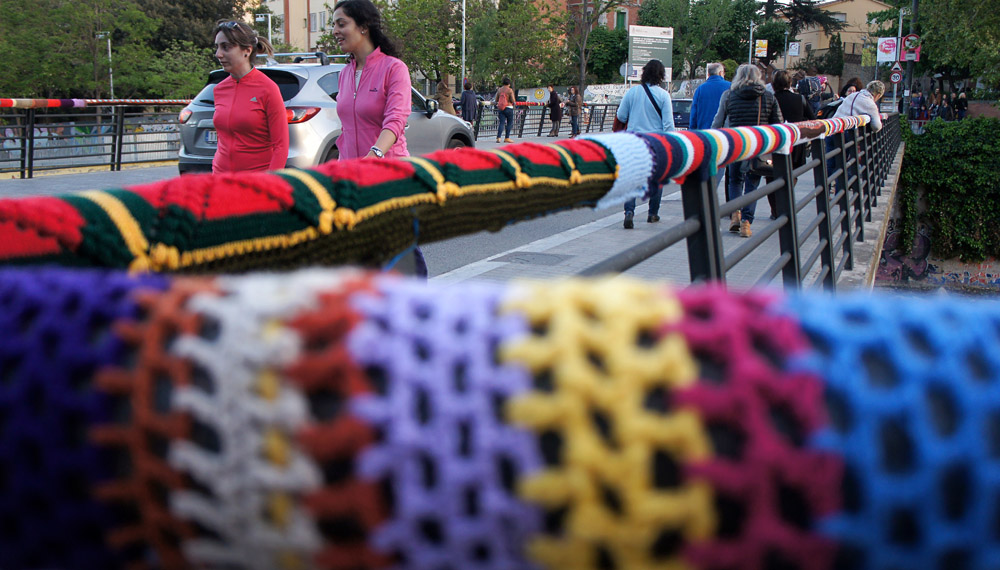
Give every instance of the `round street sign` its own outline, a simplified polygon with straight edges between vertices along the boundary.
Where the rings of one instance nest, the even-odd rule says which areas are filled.
[[[915,34],[910,34],[903,37],[902,40],[902,46],[904,50],[911,51],[916,49],[920,41],[920,37]]]
[[[893,71],[890,75],[890,80],[893,84],[897,84],[901,82],[902,80],[902,73],[898,71]]]

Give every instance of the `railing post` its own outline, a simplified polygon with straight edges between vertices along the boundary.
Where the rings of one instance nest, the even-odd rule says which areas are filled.
[[[843,214],[843,218],[840,223],[840,231],[845,237],[843,247],[843,254],[846,258],[845,269],[853,269],[853,244],[851,226],[850,194],[846,185],[846,151],[844,147],[844,132],[833,134],[830,138],[832,148],[841,150],[833,160],[835,171],[839,169],[840,173],[836,178],[832,186],[827,181],[828,199],[837,194],[842,194],[837,204]],[[830,268],[835,271],[836,267]]]
[[[24,125],[27,123],[27,113],[31,112],[30,108],[24,116],[25,120],[21,121],[21,116],[16,116],[18,125],[20,130],[20,142],[19,147],[20,151],[19,156],[19,168],[20,178],[22,179],[26,178],[27,172],[27,152],[28,144],[27,131]]]
[[[864,199],[863,190],[861,184],[862,179],[860,172],[859,144],[858,129],[856,128],[851,131],[851,136],[853,143],[850,147],[850,158],[845,157],[845,162],[848,160],[853,160],[854,172],[854,184],[848,184],[848,194],[851,196],[850,201],[855,208],[856,229],[857,233],[855,240],[861,243],[864,239]],[[850,179],[850,172],[845,172],[845,182]],[[847,137],[845,134],[845,147]]]
[[[794,182],[792,174],[792,163],[790,155],[772,153],[773,160],[774,176],[783,180],[782,187],[774,191],[777,219],[787,216],[787,221],[778,229],[780,254],[789,253],[790,261],[782,268],[784,288],[800,289],[802,283],[800,254],[798,240],[797,217],[795,205]]]
[[[867,127],[859,127],[856,132],[856,149],[858,178],[859,188],[861,189],[863,198],[863,205],[862,209],[864,222],[871,222],[872,218],[872,208],[875,204],[875,200],[873,196],[874,188],[872,173],[874,163],[871,160],[872,148],[869,142],[869,133]],[[864,175],[862,178],[861,171],[862,166],[864,166]]]
[[[113,159],[113,165],[112,169],[116,171],[120,171],[122,166],[122,156],[124,133],[124,127],[125,123],[124,118],[125,112],[125,107],[113,107],[113,111],[115,119],[115,126],[116,138]]]
[[[519,138],[523,138],[523,133],[525,122],[527,115],[530,110],[530,107],[524,107],[522,112],[518,113],[519,109],[516,105],[514,108],[515,113],[515,117],[518,119],[517,123],[516,136]]]
[[[684,219],[696,218],[700,226],[697,232],[687,238],[687,249],[691,281],[695,282],[700,280],[725,282],[724,252],[719,225],[718,206],[716,192],[717,177],[710,176],[707,161],[697,171],[690,174],[682,185],[681,192]]]
[[[541,116],[539,122],[538,131],[536,136],[541,138],[546,115],[545,111],[546,107],[542,107],[542,111]]]
[[[27,122],[25,134],[27,143],[24,154],[27,162],[26,168],[27,174],[27,178],[33,178],[34,146],[35,110],[36,109],[32,108],[27,111]]]
[[[482,115],[484,106],[481,102],[477,101],[476,110],[476,114],[473,126],[474,136],[474,140],[478,140]]]
[[[818,228],[820,242],[826,240],[821,252],[821,268],[827,268],[823,281],[824,288],[830,291],[835,290],[834,243],[832,236],[831,206],[830,202],[831,196],[827,163],[824,150],[826,144],[820,139],[815,139],[810,143],[812,156],[819,159],[819,163],[813,170],[814,186],[822,190],[816,198],[816,213],[824,218]]]

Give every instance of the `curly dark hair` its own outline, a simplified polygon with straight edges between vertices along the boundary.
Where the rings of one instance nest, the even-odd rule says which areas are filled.
[[[641,77],[640,79],[642,84],[659,85],[664,82],[666,73],[665,67],[661,61],[656,59],[652,59],[648,63],[644,65]]]
[[[369,0],[339,0],[333,10],[342,9],[346,15],[352,19],[359,28],[367,29],[374,46],[381,49],[382,53],[394,57],[399,57],[399,50],[396,42],[387,35],[384,30],[380,13],[377,7]]]

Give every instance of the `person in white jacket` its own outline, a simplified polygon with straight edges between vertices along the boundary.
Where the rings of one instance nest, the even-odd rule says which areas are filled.
[[[885,86],[881,81],[875,80],[868,83],[865,89],[848,95],[838,107],[833,118],[861,115],[868,115],[871,119],[869,125],[874,132],[879,131],[882,127],[881,113],[878,104],[885,91]]]

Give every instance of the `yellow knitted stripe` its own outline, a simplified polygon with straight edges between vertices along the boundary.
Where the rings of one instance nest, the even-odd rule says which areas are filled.
[[[334,212],[336,208],[336,202],[332,197],[327,189],[307,171],[296,169],[284,169],[277,172],[297,179],[305,185],[316,198],[321,207],[322,211],[318,217],[319,223],[318,229],[325,234],[331,233],[335,224]]]
[[[543,535],[530,542],[528,554],[545,568],[597,569],[600,555],[610,556],[618,569],[688,569],[679,555],[664,559],[653,557],[653,546],[664,533],[678,532],[685,540],[709,540],[716,526],[712,490],[706,481],[683,480],[675,487],[656,488],[652,469],[658,453],[667,455],[679,466],[710,457],[710,441],[699,416],[694,410],[674,409],[661,413],[645,408],[646,399],[667,398],[671,391],[691,385],[697,379],[696,364],[680,334],[658,335],[665,324],[679,321],[683,311],[678,301],[658,288],[623,278],[592,281],[570,281],[547,285],[535,285],[514,291],[502,310],[524,315],[532,325],[532,335],[501,347],[501,360],[528,368],[538,378],[549,377],[551,390],[538,383],[532,391],[510,401],[505,411],[509,421],[537,433],[557,433],[562,439],[562,459],[520,482],[519,496],[548,510],[566,509],[565,526],[561,536]],[[610,426],[610,436],[603,437],[599,424]],[[615,495],[620,512],[606,498]]]
[[[227,243],[217,246],[184,252],[180,255],[176,268],[187,267],[207,263],[218,259],[255,252],[259,252],[282,248],[289,248],[304,242],[311,241],[319,237],[319,232],[314,228],[307,228],[287,235],[271,236]]]
[[[146,259],[149,245],[141,228],[126,206],[119,200],[106,192],[95,190],[80,192],[78,195],[94,202],[108,215],[120,233],[127,247],[136,260]]]

